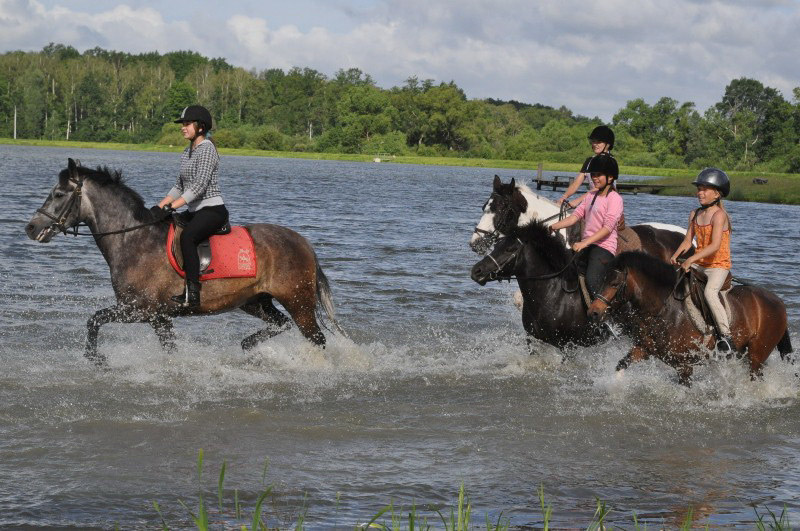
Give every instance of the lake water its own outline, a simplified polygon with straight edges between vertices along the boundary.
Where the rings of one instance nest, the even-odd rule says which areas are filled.
[[[264,483],[275,487],[264,505],[270,525],[289,527],[305,509],[307,526],[352,528],[392,502],[397,506],[453,505],[462,482],[472,502],[473,519],[480,524],[501,514],[515,526],[541,526],[540,485],[553,509],[551,525],[586,527],[600,498],[613,510],[606,521],[631,528],[634,514],[650,527],[681,525],[690,507],[696,525],[751,526],[766,505],[779,514],[784,502],[794,522],[800,517],[800,382],[790,364],[770,358],[762,381],[751,382],[742,363],[719,361],[697,369],[693,388],[680,387],[673,371],[656,360],[638,364],[617,381],[613,368],[631,344],[624,340],[562,354],[546,347],[538,356],[527,355],[519,313],[510,300],[515,284],[476,285],[468,275],[477,258],[467,244],[495,175],[532,179],[532,171],[237,157],[222,158],[222,188],[233,222],[272,222],[292,227],[310,240],[331,283],[339,317],[350,338],[329,335],[327,350],[315,349],[294,330],[267,341],[245,356],[239,341],[262,326],[243,312],[176,320],[177,352],[165,355],[148,325],[112,323],[100,331],[100,350],[109,357],[110,371],[97,371],[83,359],[85,323],[94,311],[114,303],[108,270],[92,239],[57,236],[49,245],[29,241],[23,229],[71,155],[87,165],[122,169],[128,183],[152,205],[173,185],[179,155],[0,146],[2,283],[0,295],[0,526],[154,527],[161,524],[152,502],[156,500],[171,527],[193,525],[178,499],[197,509],[196,452],[205,450],[203,489],[216,521],[232,525],[234,488],[245,509],[252,509]],[[734,274],[763,284],[787,301],[792,342],[800,347],[798,271],[800,207],[727,202],[733,221]],[[696,199],[625,195],[627,223],[654,221],[684,225]],[[227,466],[224,515],[217,515],[217,479],[223,460]]]

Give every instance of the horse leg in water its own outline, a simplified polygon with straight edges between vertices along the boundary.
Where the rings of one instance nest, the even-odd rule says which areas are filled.
[[[87,340],[85,353],[85,357],[98,366],[103,366],[107,365],[107,360],[104,355],[98,354],[97,347],[97,338],[100,327],[105,324],[112,322],[127,323],[149,322],[150,318],[128,308],[120,306],[114,306],[99,310],[87,321]]]
[[[147,320],[156,333],[162,347],[166,352],[171,353],[175,351],[175,337],[173,329],[172,319],[164,315],[157,315]]]
[[[303,291],[299,291],[291,300],[285,301],[279,301],[287,310],[303,335],[310,341],[319,346],[324,347],[326,342],[325,337],[321,331],[316,319],[315,311],[316,303],[316,294],[312,288],[306,297],[301,297]]]
[[[638,346],[634,346],[618,363],[615,370],[618,371],[622,371],[628,368],[632,364],[643,360],[647,358],[647,354],[642,348]]]
[[[259,343],[289,329],[291,325],[290,319],[274,306],[272,300],[272,296],[264,295],[257,300],[244,305],[240,308],[247,313],[261,319],[270,325],[270,326],[255,333],[243,339],[241,343],[242,349],[246,351],[252,349]]]

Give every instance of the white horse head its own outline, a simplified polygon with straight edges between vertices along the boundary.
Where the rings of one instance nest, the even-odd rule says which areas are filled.
[[[526,184],[518,183],[512,178],[510,183],[502,183],[499,176],[495,176],[493,184],[493,191],[483,208],[483,213],[474,230],[470,240],[470,247],[477,253],[482,254],[486,252],[497,239],[505,235],[495,227],[496,216],[505,214],[511,206],[514,190],[518,191],[524,199],[525,207],[516,220],[516,227],[526,226],[534,220],[545,220],[548,225],[558,220],[560,208],[557,204],[550,200],[533,192]]]

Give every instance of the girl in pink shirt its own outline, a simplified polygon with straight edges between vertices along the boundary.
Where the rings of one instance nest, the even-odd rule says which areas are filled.
[[[585,271],[586,284],[591,296],[595,298],[597,290],[601,287],[607,266],[613,260],[617,247],[617,225],[623,213],[623,199],[612,186],[619,174],[618,164],[614,158],[606,154],[599,154],[590,160],[587,169],[594,185],[594,190],[588,193],[573,213],[563,220],[551,225],[549,230],[554,231],[573,225],[585,218],[583,237],[571,247],[577,252],[584,251],[578,261],[579,268]]]

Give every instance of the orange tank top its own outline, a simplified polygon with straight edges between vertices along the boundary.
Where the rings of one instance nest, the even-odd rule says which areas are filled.
[[[730,227],[722,232],[722,240],[719,248],[715,253],[704,258],[698,261],[697,264],[705,268],[718,268],[730,270],[732,265],[730,250]],[[712,233],[712,224],[700,225],[695,221],[693,221],[694,227],[694,234],[698,251],[706,247],[711,243]]]

